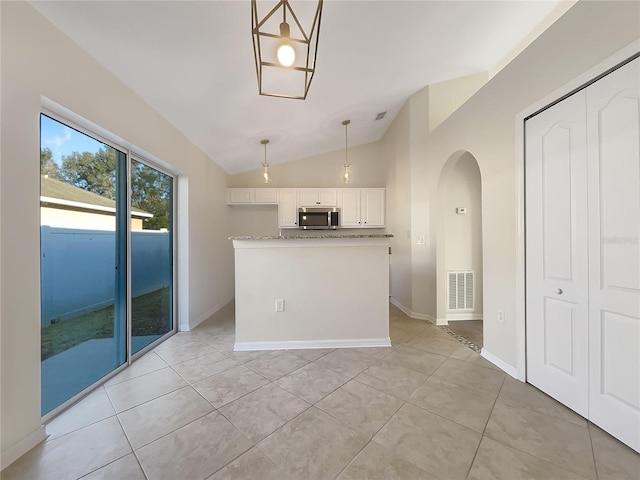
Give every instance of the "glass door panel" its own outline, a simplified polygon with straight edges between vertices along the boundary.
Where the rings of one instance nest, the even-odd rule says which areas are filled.
[[[174,329],[173,316],[173,178],[139,161],[131,160],[131,343],[132,355]]]
[[[126,186],[126,154],[85,134],[47,116],[41,114],[41,339],[42,416],[45,415],[126,362]]]

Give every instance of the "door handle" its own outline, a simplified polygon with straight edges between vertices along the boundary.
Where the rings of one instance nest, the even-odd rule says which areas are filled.
[[[559,288],[557,288],[555,293],[561,295],[563,292],[563,290]]]

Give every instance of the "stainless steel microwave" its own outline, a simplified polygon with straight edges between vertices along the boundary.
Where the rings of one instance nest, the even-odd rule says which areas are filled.
[[[300,207],[298,210],[298,227],[301,229],[315,229],[319,230],[328,229],[336,229],[339,227],[340,219],[340,209],[335,207],[325,208],[319,208],[315,207],[311,208],[307,207]]]

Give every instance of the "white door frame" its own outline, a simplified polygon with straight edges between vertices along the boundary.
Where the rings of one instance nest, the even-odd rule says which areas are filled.
[[[526,118],[543,109],[559,101],[571,93],[600,77],[607,72],[640,52],[640,40],[637,40],[545,97],[517,114],[515,120],[515,166],[517,233],[516,256],[516,326],[517,348],[517,378],[522,381],[526,381],[526,335],[525,330],[526,322],[525,305],[526,301],[525,278],[525,199],[524,176],[525,146],[524,123]]]

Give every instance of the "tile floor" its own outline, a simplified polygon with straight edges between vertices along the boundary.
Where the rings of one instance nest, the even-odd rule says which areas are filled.
[[[481,348],[483,347],[483,325],[482,320],[466,320],[462,321],[449,321],[448,329],[452,331]]]
[[[50,438],[2,472],[2,480],[58,479],[153,480],[208,480],[393,479],[640,479],[640,456],[593,425],[533,387],[514,380],[433,325],[408,318],[392,306],[390,328],[393,347],[334,350],[308,350],[265,352],[233,352],[234,331],[233,310],[229,307],[193,331],[177,334],[48,424]]]

